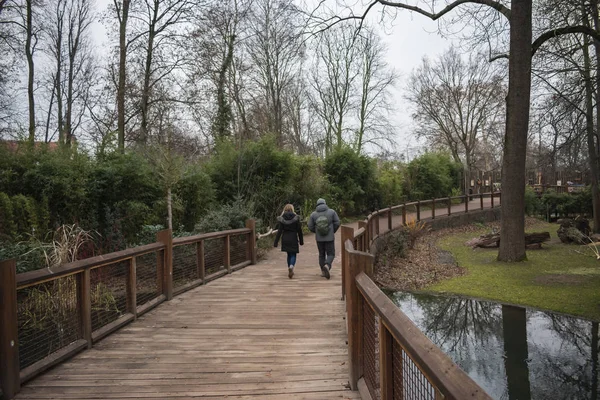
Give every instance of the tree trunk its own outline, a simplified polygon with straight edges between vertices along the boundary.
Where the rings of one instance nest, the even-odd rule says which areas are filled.
[[[158,18],[158,9],[159,5],[157,0],[154,3],[154,12],[150,23],[148,35],[148,42],[146,52],[146,56],[144,76],[144,84],[142,92],[140,111],[141,111],[141,137],[139,138],[140,142],[144,144],[147,142],[148,134],[148,113],[150,93],[150,84],[152,68],[153,52],[153,48],[155,36],[156,22]]]
[[[172,230],[172,196],[171,187],[167,187],[167,214],[168,212],[167,219],[167,228]]]
[[[593,208],[593,226],[592,228],[594,233],[600,233],[600,192],[599,179],[598,175],[600,171],[599,155],[597,149],[598,136],[594,133],[592,128],[591,134],[588,130],[588,149],[590,168],[591,189]],[[595,40],[593,41],[596,57],[596,120],[596,129],[600,130],[600,43]],[[598,0],[591,0],[592,10],[592,16],[594,23],[594,29],[600,32],[600,24],[598,10]],[[585,39],[589,40],[586,34]]]
[[[34,66],[32,42],[33,36],[32,9],[32,4],[33,0],[27,0],[26,5],[26,37],[25,50],[28,67],[28,96],[29,118],[29,142],[33,145],[35,141],[36,122],[35,121],[35,109],[34,86]]]
[[[598,226],[595,219],[600,216],[600,198],[598,192],[598,155],[596,151],[596,134],[594,128],[594,107],[593,102],[594,92],[591,71],[591,60],[589,51],[590,41],[588,36],[584,36],[583,57],[584,55],[584,67],[583,69],[585,85],[585,99],[586,111],[585,115],[586,121],[586,131],[590,169],[590,176],[592,183],[592,200],[594,220],[594,232],[596,232]]]
[[[592,371],[592,388],[591,399],[598,399],[598,380],[599,370],[598,366],[599,346],[599,322],[592,322],[592,330],[591,349]]]
[[[524,232],[525,170],[527,138],[529,119],[531,83],[532,27],[532,0],[512,0],[511,3],[509,77],[509,90],[507,98],[507,108],[505,142],[503,157],[502,188],[502,202],[501,241],[498,256],[498,261],[514,262],[526,259]]]
[[[230,135],[231,113],[231,107],[226,97],[226,91],[227,75],[233,61],[233,55],[235,36],[231,35],[226,41],[227,51],[219,72],[219,77],[217,87],[217,112],[214,124],[214,135],[215,139],[222,140]]]
[[[121,153],[124,153],[125,143],[125,98],[126,76],[126,61],[127,49],[126,32],[130,0],[123,0],[120,18],[119,35],[119,74],[117,98],[118,126],[118,148]]]
[[[531,394],[528,365],[527,363],[528,353],[526,320],[526,312],[525,308],[503,305],[502,308],[502,319],[504,342],[505,364],[505,369],[507,380],[508,396],[509,400],[522,400],[531,399]]]

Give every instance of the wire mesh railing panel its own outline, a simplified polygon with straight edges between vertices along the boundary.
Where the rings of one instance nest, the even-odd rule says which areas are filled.
[[[158,262],[157,258],[159,253],[149,253],[136,257],[136,302],[137,306],[143,305],[159,296],[158,277],[157,267]]]
[[[200,279],[198,272],[197,259],[197,244],[195,243],[178,246],[173,248],[173,286],[175,290],[193,281]]]
[[[373,399],[381,399],[379,377],[379,322],[378,318],[367,302],[363,300],[363,369],[365,382]]]
[[[396,341],[393,341],[392,346],[393,360],[392,358],[393,376],[393,400],[435,400],[435,389],[406,352],[401,347]]]
[[[81,326],[78,302],[76,277],[73,275],[34,285],[17,291],[17,309],[19,358],[21,370],[30,366],[58,350],[65,347],[81,338]]]
[[[205,240],[205,270],[206,276],[219,271],[224,268],[224,253],[225,251],[224,238],[218,238],[214,239]]]
[[[127,307],[127,272],[130,264],[130,260],[122,261],[92,269],[90,274],[91,312],[92,330],[95,331],[116,320],[122,315],[126,313]]]
[[[230,262],[232,266],[243,262],[248,260],[247,250],[247,246],[248,234],[239,235],[230,237]]]

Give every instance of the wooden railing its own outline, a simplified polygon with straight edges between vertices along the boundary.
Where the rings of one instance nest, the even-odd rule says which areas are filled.
[[[346,300],[350,378],[350,385],[353,390],[357,389],[374,399],[388,400],[395,399],[490,399],[489,395],[480,387],[418,329],[410,320],[378,287],[373,281],[373,257],[370,253],[371,245],[376,238],[382,234],[404,226],[408,221],[408,212],[414,213],[416,220],[421,221],[426,207],[427,217],[422,219],[435,219],[442,203],[445,215],[469,212],[469,201],[479,200],[473,208],[484,209],[484,197],[490,197],[489,209],[499,205],[499,192],[408,203],[378,211],[369,215],[365,221],[360,221],[356,231],[351,227],[342,225],[342,295]],[[452,205],[452,199],[461,199],[464,204]],[[381,229],[382,221],[385,229]]]
[[[65,264],[51,269],[44,269],[16,275],[16,264],[14,260],[0,262],[0,388],[5,399],[11,399],[19,390],[21,384],[100,340],[164,301],[188,290],[256,262],[255,224],[253,220],[248,220],[245,228],[173,239],[170,229],[159,232],[155,243]]]

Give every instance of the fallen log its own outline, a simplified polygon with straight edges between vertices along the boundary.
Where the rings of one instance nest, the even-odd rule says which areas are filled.
[[[494,233],[480,236],[480,238],[469,241],[468,244],[475,248],[479,247],[482,248],[486,248],[499,247],[500,241],[500,233]],[[525,233],[525,242],[526,246],[536,245],[540,248],[542,243],[550,240],[550,232],[535,232],[533,233]]]

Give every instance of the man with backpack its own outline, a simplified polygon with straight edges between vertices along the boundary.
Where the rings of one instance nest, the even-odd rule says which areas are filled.
[[[308,227],[310,231],[315,233],[316,240],[319,253],[319,263],[323,277],[330,280],[330,272],[333,260],[335,256],[335,232],[340,228],[340,221],[336,212],[328,207],[325,200],[321,198],[317,200],[316,210],[311,215],[308,221]]]

